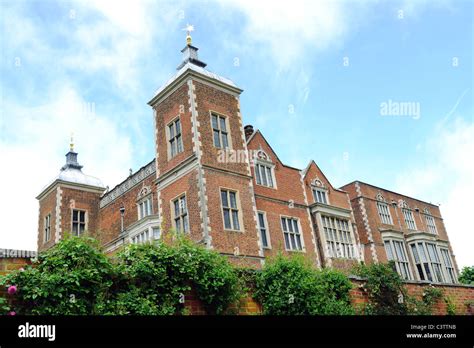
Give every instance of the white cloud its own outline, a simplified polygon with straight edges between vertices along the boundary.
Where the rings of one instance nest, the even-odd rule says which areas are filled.
[[[448,234],[454,250],[459,267],[474,265],[474,259],[472,252],[472,245],[474,245],[474,236],[469,218],[472,214],[472,201],[474,194],[474,163],[471,158],[474,152],[474,123],[458,118],[449,123],[440,123],[428,141],[420,147],[423,155],[427,158],[425,162],[398,175],[396,183],[398,191],[436,204],[441,203],[440,207]]]

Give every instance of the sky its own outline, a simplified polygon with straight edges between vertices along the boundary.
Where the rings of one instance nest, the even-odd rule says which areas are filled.
[[[473,31],[473,2],[468,0],[448,1],[368,1],[244,1],[224,0],[194,1],[50,1],[0,0],[0,186],[0,248],[37,250],[38,201],[34,198],[58,175],[68,150],[71,133],[85,173],[100,178],[107,186],[113,186],[154,158],[152,110],[147,104],[156,90],[174,74],[181,60],[181,50],[185,45],[185,25],[194,24],[193,41],[208,69],[232,80],[245,91],[241,94],[241,111],[245,124],[251,124],[262,132],[282,160],[289,165],[302,168],[313,158],[336,188],[356,179],[439,205],[459,266],[473,265],[474,225],[469,220],[474,192]]]

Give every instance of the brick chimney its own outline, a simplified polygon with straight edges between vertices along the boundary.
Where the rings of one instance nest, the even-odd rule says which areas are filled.
[[[244,131],[246,139],[248,139],[254,132],[253,126],[251,125],[247,125],[244,127]]]

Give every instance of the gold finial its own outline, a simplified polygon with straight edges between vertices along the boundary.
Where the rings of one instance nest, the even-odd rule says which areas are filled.
[[[192,38],[190,34],[193,30],[194,32],[194,26],[187,23],[186,28],[182,29],[187,31],[186,42],[189,47],[192,43]]]
[[[74,145],[73,136],[73,132],[71,132],[70,141],[70,151],[73,152],[74,150]]]

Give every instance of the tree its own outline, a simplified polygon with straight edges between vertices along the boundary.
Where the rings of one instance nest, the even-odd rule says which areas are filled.
[[[464,267],[461,272],[458,278],[460,283],[474,285],[474,266],[469,266],[471,267]]]

